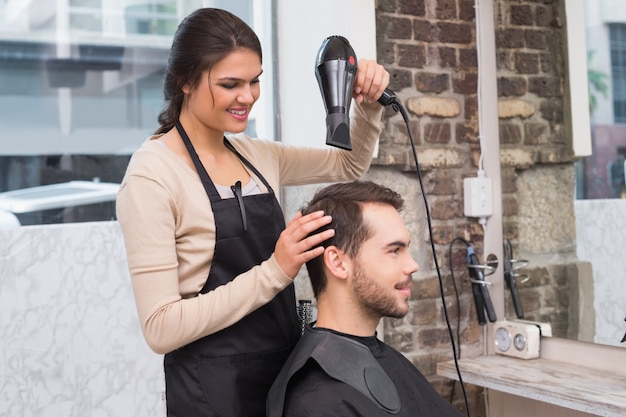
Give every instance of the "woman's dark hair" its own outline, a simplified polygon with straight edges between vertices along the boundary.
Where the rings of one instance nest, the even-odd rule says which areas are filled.
[[[404,201],[398,193],[386,187],[370,181],[352,181],[354,182],[332,184],[318,191],[307,205],[302,210],[303,215],[322,209],[326,215],[332,215],[331,223],[311,233],[315,234],[327,229],[335,229],[335,235],[321,244],[322,247],[336,246],[352,258],[357,256],[361,245],[370,235],[371,231],[367,225],[363,223],[362,206],[366,203],[373,203],[389,205],[399,211],[403,209]],[[324,290],[327,281],[323,270],[323,254],[306,263],[315,298]]]
[[[166,103],[165,107],[158,117],[159,127],[155,134],[165,133],[173,128],[180,114],[184,98],[183,86],[188,85],[193,87],[197,86],[204,71],[209,70],[219,61],[235,50],[240,49],[248,49],[258,54],[262,61],[261,44],[255,32],[242,20],[228,11],[212,8],[202,8],[196,10],[186,17],[179,25],[175,34],[169,55],[164,84],[164,96]]]

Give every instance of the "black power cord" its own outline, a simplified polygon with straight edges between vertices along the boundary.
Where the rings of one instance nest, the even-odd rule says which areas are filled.
[[[432,253],[438,278],[445,319],[451,342],[455,366],[463,394],[466,410],[467,417],[470,417],[470,413],[466,390],[461,374],[458,362],[456,346],[453,333],[450,322],[445,299],[443,281],[437,259],[432,228],[429,206],[424,188],[415,145],[411,131],[409,121],[409,117],[404,107],[397,99],[394,93],[390,90],[386,89],[381,97],[378,101],[385,106],[391,106],[395,111],[401,114],[406,126],[415,163],[418,180],[424,203]],[[457,321],[460,315],[460,310],[458,310]],[[458,339],[459,343],[460,350],[460,339]],[[456,283],[454,286],[456,292]],[[458,300],[458,291],[457,293],[457,302]]]

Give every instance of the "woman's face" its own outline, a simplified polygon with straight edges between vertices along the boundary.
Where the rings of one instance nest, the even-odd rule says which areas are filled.
[[[254,104],[258,100],[260,93],[259,78],[262,72],[260,56],[249,49],[240,49],[232,52],[216,63],[210,71],[204,72],[198,85],[193,90],[186,86],[182,89],[187,95],[186,110],[190,112],[192,118],[196,119],[207,128],[215,131],[221,137],[223,132],[240,133],[246,129],[250,113]]]

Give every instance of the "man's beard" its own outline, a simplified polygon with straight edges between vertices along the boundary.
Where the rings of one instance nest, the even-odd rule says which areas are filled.
[[[353,283],[354,292],[361,307],[368,315],[382,317],[403,318],[408,312],[408,303],[405,301],[400,301],[394,290],[387,290],[383,287],[373,278],[358,265],[354,272]]]

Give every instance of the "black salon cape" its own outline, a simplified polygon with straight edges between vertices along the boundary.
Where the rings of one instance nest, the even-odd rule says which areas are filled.
[[[384,416],[411,416],[464,417],[461,413],[439,395],[418,369],[401,354],[375,337],[357,337],[335,332],[331,330],[309,327],[292,353],[272,388],[268,397],[268,417],[280,416],[280,405],[285,397],[283,417],[324,417],[361,416],[365,417]],[[391,380],[399,397],[400,403],[399,411],[390,412],[381,407],[356,388],[329,376],[320,366],[315,359],[310,359],[311,343],[307,343],[307,337],[317,332],[317,338],[314,343],[319,344],[320,332],[332,335],[338,335],[366,346],[373,355],[374,359]],[[294,358],[304,365],[290,378],[285,392],[285,374],[290,372],[289,367],[294,368]],[[344,343],[337,356],[350,355]]]

